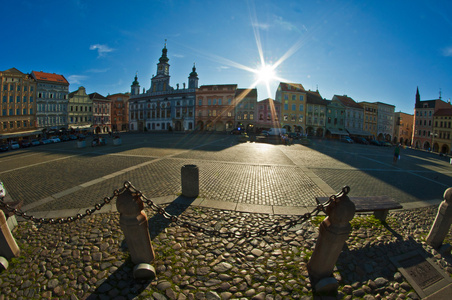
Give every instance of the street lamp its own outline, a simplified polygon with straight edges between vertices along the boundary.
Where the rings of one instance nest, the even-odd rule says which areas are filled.
[[[434,138],[439,136],[438,135],[436,132],[433,132],[431,133],[430,134],[432,138],[432,148],[433,152],[435,152],[434,145]]]

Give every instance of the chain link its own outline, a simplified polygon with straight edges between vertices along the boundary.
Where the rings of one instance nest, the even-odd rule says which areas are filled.
[[[194,232],[199,232],[210,236],[234,238],[245,238],[263,236],[270,234],[278,234],[284,231],[292,228],[299,224],[302,224],[320,212],[326,213],[326,208],[340,198],[348,194],[350,190],[350,186],[344,186],[341,191],[333,195],[325,202],[321,204],[316,198],[317,205],[313,210],[298,217],[297,219],[291,218],[281,225],[275,225],[270,229],[262,229],[255,231],[234,231],[223,232],[215,228],[213,229],[186,221],[182,221],[180,217],[170,214],[162,207],[157,205],[150,199],[145,196],[142,192],[137,189],[127,180],[121,189],[116,189],[111,197],[105,197],[103,202],[97,204],[91,209],[87,209],[84,214],[78,214],[74,217],[60,218],[55,219],[51,218],[38,218],[31,216],[19,209],[14,208],[4,202],[4,197],[0,198],[0,207],[3,207],[14,214],[27,220],[40,224],[62,224],[69,223],[80,220],[91,215],[96,211],[100,210],[105,204],[109,204],[111,200],[128,190],[136,197],[142,198],[142,201],[147,204],[149,208],[161,215],[166,219],[180,226],[188,229]]]
[[[104,205],[108,204],[116,197],[123,193],[128,187],[129,182],[125,182],[123,188],[114,190],[112,197],[105,197],[101,203],[94,205],[94,208],[88,209],[82,214],[78,214],[74,217],[60,218],[55,219],[51,218],[37,218],[24,212],[20,209],[15,208],[4,202],[4,197],[0,197],[0,208],[4,208],[15,215],[16,215],[25,219],[41,225],[46,224],[62,224],[69,223],[80,220],[86,217],[91,215],[95,212],[101,209]]]
[[[278,234],[285,230],[289,230],[297,225],[305,222],[315,216],[320,212],[326,213],[326,208],[338,199],[348,194],[350,190],[350,186],[344,186],[340,192],[329,197],[329,199],[324,203],[320,203],[316,198],[317,206],[312,211],[302,215],[296,220],[292,219],[287,221],[282,225],[275,225],[270,230],[262,229],[252,232],[249,231],[243,232],[236,231],[222,232],[220,230],[207,228],[194,223],[182,220],[177,216],[169,214],[165,209],[157,205],[150,199],[144,195],[129,183],[131,191],[136,193],[136,195],[144,199],[143,202],[147,204],[152,209],[165,218],[178,225],[194,232],[198,232],[217,237],[240,238],[245,238],[263,236],[273,233],[274,234]]]

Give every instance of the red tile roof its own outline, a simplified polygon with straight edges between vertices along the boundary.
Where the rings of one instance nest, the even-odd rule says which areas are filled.
[[[302,91],[304,92],[305,90],[302,84],[296,83],[288,83],[280,82],[279,86],[281,87],[281,91]]]
[[[349,107],[362,109],[363,108],[361,104],[357,103],[351,98],[345,95],[344,96],[334,95],[344,106]]]
[[[35,79],[38,80],[44,81],[55,82],[63,84],[69,84],[69,83],[65,78],[63,75],[61,75],[53,73],[48,73],[42,72],[32,71],[32,75],[33,74]]]
[[[452,108],[448,108],[444,109],[440,109],[434,113],[434,116],[452,116]]]

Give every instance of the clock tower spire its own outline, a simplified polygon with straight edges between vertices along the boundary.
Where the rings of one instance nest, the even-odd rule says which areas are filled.
[[[170,89],[169,82],[170,82],[169,67],[170,66],[168,62],[169,60],[167,56],[166,39],[165,40],[164,48],[162,50],[162,55],[159,60],[159,63],[157,63],[157,75],[151,78],[151,91],[153,92],[157,92],[166,91]]]

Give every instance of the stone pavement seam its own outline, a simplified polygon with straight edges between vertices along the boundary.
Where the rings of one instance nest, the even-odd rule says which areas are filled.
[[[156,205],[161,205],[174,203],[181,204],[187,204],[188,200],[190,206],[194,206],[239,212],[275,215],[302,215],[313,210],[317,207],[313,206],[304,207],[296,206],[253,205],[249,204],[226,202],[201,198],[189,199],[180,198],[177,196],[165,196],[151,199]],[[37,218],[64,218],[72,216],[73,217],[79,213],[83,214],[87,209],[91,209],[94,207],[87,207],[87,208],[59,210],[43,212],[34,212],[33,216]],[[444,200],[440,199],[433,199],[433,200],[404,203],[402,204],[403,208],[399,210],[411,210],[440,204]],[[112,213],[117,212],[116,207],[116,200],[114,200],[109,204],[105,205],[100,211],[96,211],[95,214],[104,213]],[[23,218],[18,217],[18,220],[23,220]]]

